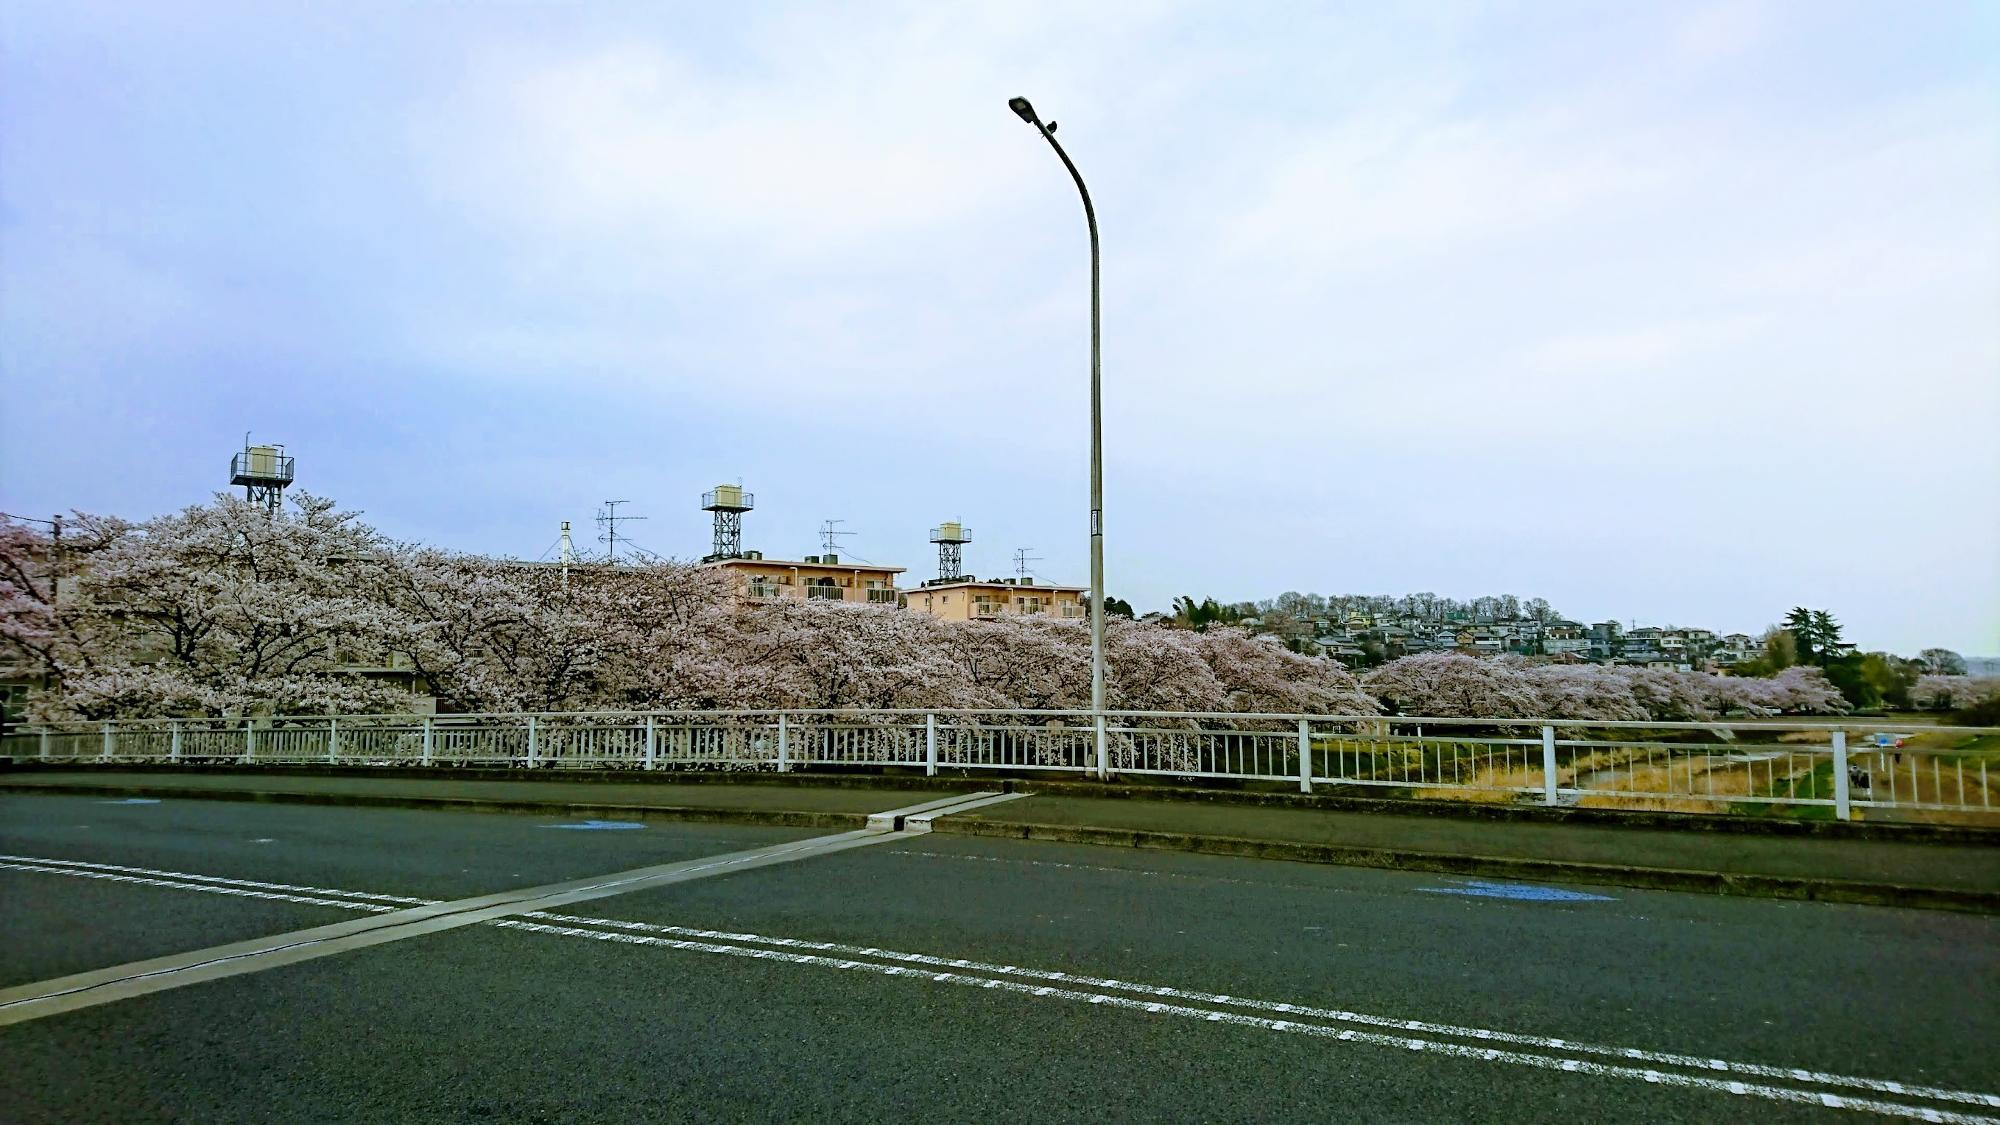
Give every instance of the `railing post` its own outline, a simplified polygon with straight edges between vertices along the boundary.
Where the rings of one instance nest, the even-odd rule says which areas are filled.
[[[777,768],[778,772],[789,772],[789,730],[787,716],[781,712],[778,717]]]
[[[251,764],[254,758],[255,748],[255,734],[254,719],[245,715],[245,742],[244,751],[240,764]]]
[[[1097,712],[1094,717],[1096,768],[1099,780],[1108,780],[1110,776],[1105,714]]]
[[[1310,721],[1303,716],[1299,719],[1298,727],[1299,784],[1301,793],[1312,793],[1312,767]]]
[[[421,764],[428,766],[433,763],[434,744],[433,735],[433,724],[435,719],[427,714],[423,719],[422,744],[422,755]]]
[[[656,738],[655,717],[649,713],[646,717],[645,736],[645,755],[644,768],[649,771],[656,769]]]
[[[1558,802],[1558,782],[1555,747],[1555,727],[1544,725],[1541,729],[1544,802],[1546,806],[1556,806]]]
[[[531,768],[537,765],[538,751],[538,732],[536,715],[528,715],[528,726],[527,764]]]
[[[178,763],[181,757],[182,741],[182,729],[180,723],[172,723],[171,727],[170,742],[170,762]]]
[[[1837,730],[1832,734],[1835,813],[1837,820],[1846,821],[1851,820],[1851,803],[1849,785],[1849,764],[1845,730]]]
[[[936,716],[934,712],[927,712],[925,717],[926,733],[926,776],[935,776],[937,772],[937,739]]]
[[[337,717],[330,717],[329,722],[328,757],[328,765],[337,765],[338,749],[338,722]]]
[[[103,724],[101,757],[108,762],[114,755],[114,725],[112,721],[107,721]]]
[[[38,732],[38,756],[45,761],[49,756],[49,730],[45,727]]]

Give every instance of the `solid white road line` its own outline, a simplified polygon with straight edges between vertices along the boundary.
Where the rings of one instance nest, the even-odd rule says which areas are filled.
[[[72,867],[110,872],[139,874],[161,878],[308,894],[336,896],[407,905],[429,905],[439,900],[342,890],[140,868],[96,862],[0,854],[0,862]]]
[[[1277,1002],[1107,978],[845,944],[539,912],[531,916],[569,923],[713,940],[750,943],[899,962],[917,966],[947,968],[1122,991],[1393,1030],[1596,1055],[1724,1073],[1843,1086],[1877,1092],[1955,1101],[2000,1108],[2000,1094],[1953,1090],[1869,1078],[1592,1043]]]
[[[199,891],[235,896],[387,913],[397,907],[370,902],[337,900],[331,898],[287,893],[266,889],[184,881],[180,879],[153,878],[130,873],[132,868],[121,872],[105,871],[73,866],[55,866],[46,864],[0,861],[0,870],[17,870],[114,881],[174,889]]]
[[[716,875],[829,854],[902,838],[871,828],[708,858],[647,867],[608,875],[390,911],[371,917],[127,964],[0,990],[0,1026],[199,982],[247,973],[509,916]]]
[[[1284,1020],[1138,999],[1134,997],[864,961],[750,947],[508,919],[494,924],[502,927],[540,933],[856,971],[1086,1003],[1280,1032],[1415,1051],[1457,1058],[1640,1081],[1651,1084],[1840,1109],[1849,1109],[1924,1121],[2000,1125],[2000,1118],[1856,1097],[1819,1090],[1787,1088],[1517,1051],[1339,1028],[1295,1020]]]
[[[0,1026],[172,988],[256,971],[501,918],[706,877],[822,855],[898,839],[903,817],[912,812],[946,813],[997,794],[984,792],[946,797],[870,816],[864,829],[699,860],[660,865],[597,877],[447,902],[428,902],[360,919],[83,973],[0,990]]]
[[[1412,1034],[1400,1036],[1358,1032],[1332,1036],[1345,1041],[1379,1043],[1497,1061],[1521,1061],[1478,1044],[1498,1043],[1692,1069],[1702,1081],[1699,1088],[1762,1096],[1764,1088],[1718,1076],[1737,1075],[2000,1108],[2000,1096],[1808,1070],[1589,1043],[1269,1001],[1061,972],[837,943],[531,911],[523,916],[538,923],[489,918],[488,925],[579,937],[917,977],[1044,996],[1081,997],[1089,1002],[1316,1035],[1312,1019]],[[428,902],[391,896],[235,880],[32,857],[34,863],[0,863],[3,868],[374,911],[389,909],[376,903],[294,895],[258,888],[279,887],[354,898]],[[1939,1116],[1940,1111],[1872,1102],[1822,1090],[1807,1098],[1783,1098],[1939,1120],[1988,1121],[1985,1117]],[[1662,1081],[1666,1073],[1562,1058],[1563,1070]],[[1248,1016],[1104,994],[1103,990],[1245,1009],[1268,1015]],[[1418,1040],[1428,1046],[1410,1047],[1413,1034],[1475,1040],[1470,1044]],[[1017,977],[1074,987],[995,980],[967,972]]]

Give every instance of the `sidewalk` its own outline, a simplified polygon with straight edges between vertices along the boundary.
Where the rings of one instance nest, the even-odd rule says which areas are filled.
[[[1479,820],[1433,816],[1045,795],[937,821],[937,832],[1113,845],[1510,878],[1587,882],[1664,889],[2000,913],[2000,845],[1760,835],[1646,827]]]
[[[2000,844],[1969,837],[1937,841],[1698,831],[1641,824],[1544,822],[1236,803],[1079,795],[1073,786],[1043,787],[1016,781],[1011,787],[1036,796],[934,821],[935,832],[1183,851],[1508,878],[1580,882],[1662,889],[2000,913]],[[906,806],[935,794],[1001,788],[998,784],[813,777],[733,783],[726,780],[466,779],[434,775],[378,776],[78,769],[0,772],[0,793],[69,793],[661,816],[813,827],[860,828],[869,813]]]

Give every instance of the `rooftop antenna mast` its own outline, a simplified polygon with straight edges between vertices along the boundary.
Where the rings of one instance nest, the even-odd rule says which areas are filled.
[[[561,524],[559,543],[559,558],[563,583],[567,587],[570,567],[576,562],[576,555],[571,534],[571,522],[565,519]]]
[[[963,579],[962,546],[971,541],[971,531],[956,520],[931,529],[929,540],[938,546],[938,582],[949,582]]]
[[[1035,548],[1029,547],[1020,547],[1014,553],[1014,560],[1017,577],[1024,578],[1031,572],[1028,563],[1045,560],[1039,556],[1033,556],[1028,553]]]
[[[823,552],[837,556],[840,549],[837,541],[839,537],[850,536],[858,534],[852,531],[840,530],[836,526],[847,521],[840,519],[828,519],[823,522],[819,530]]]
[[[607,543],[607,557],[609,562],[616,563],[618,539],[617,526],[622,521],[644,520],[650,517],[621,515],[616,512],[617,505],[631,502],[627,500],[606,500],[596,519],[597,523],[606,530],[605,534],[599,537],[599,541]]]

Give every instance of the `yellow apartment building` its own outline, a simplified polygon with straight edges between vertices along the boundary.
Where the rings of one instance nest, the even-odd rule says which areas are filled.
[[[1047,615],[1067,619],[1081,619],[1087,616],[1087,588],[1041,584],[1030,578],[981,581],[963,578],[930,582],[904,593],[907,607],[945,620],[958,621],[1013,616]]]
[[[840,561],[837,555],[810,555],[799,561],[764,559],[760,552],[750,551],[739,557],[719,559],[703,565],[724,569],[740,577],[742,595],[751,599],[821,599],[896,607],[900,601],[895,578],[907,568]]]

